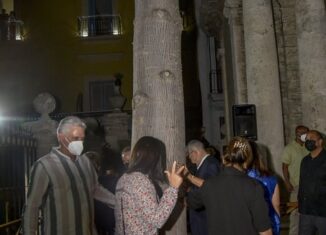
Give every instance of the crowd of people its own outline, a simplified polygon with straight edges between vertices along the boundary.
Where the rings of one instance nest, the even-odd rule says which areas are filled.
[[[157,234],[174,212],[177,203],[182,202],[187,209],[187,219],[191,235],[258,235],[280,235],[280,183],[276,175],[271,172],[259,151],[255,142],[242,137],[235,137],[231,139],[222,158],[218,153],[213,154],[202,141],[192,140],[187,145],[186,152],[188,164],[173,162],[172,166],[167,166],[165,143],[158,139],[150,136],[143,136],[135,144],[132,149],[128,146],[122,150],[120,159],[124,166],[120,172],[109,164],[104,164],[97,152],[82,153],[86,127],[83,121],[76,117],[65,117],[59,124],[57,131],[59,146],[52,149],[50,153],[36,161],[31,171],[30,183],[22,221],[23,235],[35,234],[38,230],[40,234],[85,235],[142,235]],[[326,152],[323,146],[323,136],[318,131],[302,126],[297,126],[295,140],[285,147],[282,157],[284,180],[286,187],[290,194],[289,208],[291,209],[290,234],[311,235],[326,234]]]

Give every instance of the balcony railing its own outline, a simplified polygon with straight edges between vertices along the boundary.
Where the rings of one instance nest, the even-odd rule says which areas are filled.
[[[90,37],[113,35],[121,35],[122,33],[121,20],[119,15],[96,15],[92,16],[84,16],[78,17],[78,24],[79,36],[84,37]]]
[[[8,21],[0,20],[0,40],[3,41],[7,40],[14,41],[18,41],[23,40],[23,25],[24,25],[23,21],[19,20],[12,20]]]

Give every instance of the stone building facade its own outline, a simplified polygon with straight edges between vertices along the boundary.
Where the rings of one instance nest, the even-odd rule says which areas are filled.
[[[316,129],[325,134],[326,130],[325,118],[326,110],[324,104],[326,100],[326,13],[324,0],[227,0],[223,1],[215,0],[202,0],[198,2],[196,19],[199,30],[206,34],[196,39],[208,42],[210,37],[214,37],[216,45],[217,67],[221,69],[220,78],[223,82],[223,103],[208,98],[207,94],[202,93],[203,123],[207,131],[206,136],[209,141],[219,144],[225,144],[232,135],[232,106],[240,104],[256,104],[256,109],[258,138],[257,142],[267,147],[271,155],[272,169],[281,174],[281,165],[280,156],[284,145],[293,139],[295,125],[303,124],[312,129]],[[220,133],[216,133],[212,126],[221,125],[218,121],[221,117],[225,119],[225,126],[221,127],[226,137],[222,140]],[[211,81],[205,75],[200,75],[200,85],[204,87]],[[218,105],[211,106],[212,102]],[[217,113],[216,110],[225,110]],[[207,49],[206,53],[211,54]]]

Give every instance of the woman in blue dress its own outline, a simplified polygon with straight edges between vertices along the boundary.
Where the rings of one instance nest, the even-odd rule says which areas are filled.
[[[272,175],[263,163],[261,157],[258,153],[256,143],[252,142],[251,141],[251,145],[253,154],[253,159],[251,163],[248,168],[247,174],[251,177],[257,179],[262,185],[264,189],[264,196],[269,208],[269,215],[271,219],[273,235],[280,235],[280,196],[279,187],[276,176]]]

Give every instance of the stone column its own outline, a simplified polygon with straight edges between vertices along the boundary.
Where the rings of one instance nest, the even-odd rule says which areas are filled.
[[[257,115],[258,143],[262,144],[269,148],[271,155],[271,159],[272,167],[277,173],[281,174],[281,154],[284,144],[284,139],[282,113],[281,102],[278,64],[275,36],[273,25],[273,20],[271,0],[243,0],[243,13],[246,61],[246,69],[248,96],[248,103],[256,104]]]
[[[227,78],[226,68],[225,47],[225,41],[224,36],[221,32],[221,37],[220,35],[221,41],[221,48],[218,49],[217,54],[217,58],[219,58],[219,62],[221,67],[221,71],[223,87],[224,103],[224,119],[225,123],[222,127],[221,125],[221,130],[220,130],[223,135],[225,135],[224,141],[222,144],[222,146],[227,144],[231,138],[232,134],[231,133],[231,124],[232,126],[231,119],[232,119],[231,112],[231,103],[229,97],[229,90]],[[223,152],[222,150],[221,153]]]
[[[209,88],[209,72],[210,74],[209,61],[210,60],[209,53],[208,38],[206,34],[200,26],[201,25],[200,12],[202,1],[195,1],[195,7],[196,11],[195,12],[198,30],[197,31],[197,57],[198,71],[198,75],[200,82],[200,86],[202,98],[202,120],[203,124],[206,128],[206,132],[205,136],[210,143],[212,141],[211,137],[213,133],[212,133],[210,128],[208,128],[210,125],[210,115],[211,113],[209,107],[209,102],[208,95],[210,91]]]
[[[283,0],[282,2],[273,0],[274,10],[274,20],[278,50],[281,87],[281,94],[283,107],[284,127],[287,144],[294,139],[295,128],[298,124],[302,124],[302,107],[300,81],[298,74],[298,61],[297,38],[296,28],[295,9],[295,0]]]
[[[247,89],[245,73],[244,43],[243,34],[242,15],[241,8],[241,0],[226,0],[224,8],[224,15],[228,20],[228,24],[230,32],[231,47],[232,61],[232,69],[233,73],[235,102],[237,104],[242,104],[247,103]]]
[[[326,31],[326,21],[325,0],[296,0],[296,17],[297,31],[298,49],[299,75],[301,84],[303,123],[311,129],[316,129],[326,134],[326,126],[325,122],[326,112],[325,104],[326,98]]]

